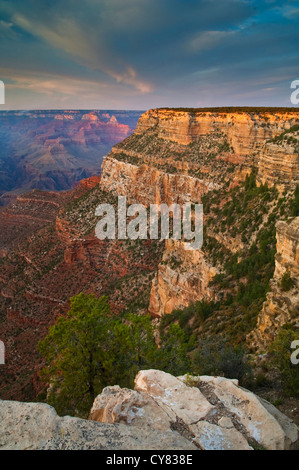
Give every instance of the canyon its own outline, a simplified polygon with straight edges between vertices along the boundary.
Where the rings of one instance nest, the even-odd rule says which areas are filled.
[[[82,292],[108,295],[112,311],[116,314],[124,310],[142,314],[149,312],[157,322],[197,302],[205,301],[217,305],[210,317],[198,324],[190,316],[188,325],[198,334],[208,337],[223,334],[237,343],[247,342],[250,347],[263,351],[285,323],[290,322],[295,328],[298,323],[298,284],[289,292],[281,292],[280,281],[287,269],[294,279],[298,278],[298,217],[293,216],[290,209],[299,176],[298,134],[299,112],[295,109],[189,110],[161,109],[147,111],[139,118],[136,131],[129,136],[130,128],[118,128],[115,137],[120,140],[103,159],[100,176],[85,179],[70,191],[41,191],[37,189],[19,196],[6,207],[1,207],[0,266],[0,321],[1,335],[7,350],[7,364],[1,378],[1,399],[33,400],[43,390],[37,376],[43,362],[36,350],[37,342],[45,336],[49,326],[68,309],[70,297]],[[188,251],[184,249],[184,241],[134,240],[97,240],[94,231],[97,221],[94,210],[101,202],[116,205],[118,195],[126,196],[128,203],[142,203],[147,207],[153,203],[203,203],[205,221],[204,246],[199,250]],[[250,283],[243,273],[237,281],[226,266],[233,260],[236,273],[252,255],[251,251],[263,245],[262,237],[268,231],[272,232],[264,253],[275,251],[265,270],[265,284],[273,277],[265,299],[260,293],[255,307],[230,304],[228,298],[237,294]],[[98,134],[99,116],[95,113],[73,112],[53,115],[56,123],[77,123],[73,130],[72,141],[79,140],[85,132],[93,130],[91,140]],[[114,128],[116,123],[109,114],[104,125]],[[254,175],[256,186],[248,189],[250,175]],[[63,151],[56,141],[53,155]],[[100,167],[101,155],[94,155]],[[117,122],[122,122],[116,113]]]
[[[89,176],[100,173],[102,157],[109,152],[112,146],[132,133],[136,126],[137,121],[141,113],[134,111],[90,111],[49,110],[45,111],[5,111],[0,113],[0,205],[5,205],[19,194],[34,188],[45,190],[64,190],[69,189],[77,182]]]
[[[297,135],[298,111],[275,112],[267,111],[245,113],[241,111],[227,112],[218,112],[195,110],[190,112],[170,109],[148,110],[141,116],[134,134],[112,148],[111,152],[104,159],[102,172],[101,187],[114,194],[127,196],[131,202],[137,201],[147,206],[153,203],[182,204],[186,202],[201,203],[204,195],[214,193],[226,187],[227,191],[243,182],[253,167],[257,169],[257,184],[277,188],[281,195],[283,191],[294,190],[299,180],[298,141]],[[164,257],[153,282],[149,310],[156,317],[204,298],[210,300],[214,297],[208,285],[212,277],[218,272],[216,266],[211,266],[202,251],[188,256],[179,242],[174,245],[166,243]],[[243,245],[241,241],[215,231],[211,228],[208,233],[232,251],[235,244],[239,248]],[[271,143],[271,140],[284,133],[292,141]],[[176,268],[171,267],[171,259],[175,259]],[[294,126],[294,134],[287,131]]]

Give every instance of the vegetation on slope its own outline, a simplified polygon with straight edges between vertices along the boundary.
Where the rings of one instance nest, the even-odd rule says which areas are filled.
[[[71,307],[66,317],[61,317],[50,330],[48,335],[39,345],[47,364],[41,374],[46,383],[51,383],[47,401],[56,407],[59,413],[86,416],[96,395],[100,393],[105,386],[118,384],[122,387],[133,387],[134,378],[139,369],[157,368],[178,376],[183,373],[221,375],[232,378],[238,378],[241,384],[249,386],[259,383],[259,378],[254,382],[246,350],[243,345],[246,334],[254,328],[258,314],[264,301],[274,269],[274,257],[276,249],[275,221],[297,214],[298,208],[298,187],[294,194],[286,193],[280,198],[276,189],[265,186],[256,187],[255,170],[246,179],[243,185],[228,191],[224,189],[204,197],[206,220],[205,254],[222,270],[212,281],[212,287],[221,294],[215,302],[197,302],[184,309],[178,309],[162,318],[159,327],[159,345],[157,345],[154,326],[149,316],[136,314],[138,310],[144,310],[148,301],[150,278],[144,277],[142,283],[133,284],[134,276],[124,276],[112,285],[108,295],[130,290],[132,300],[122,314],[111,315],[107,297],[97,298],[93,295],[80,294],[71,299]],[[272,349],[272,361],[284,376],[287,390],[294,394],[298,393],[297,380],[297,370],[288,370],[282,358],[287,355],[285,338],[279,336]],[[83,198],[67,208],[66,216],[72,219],[75,213],[87,204],[88,199]],[[234,253],[221,243],[221,236],[236,241],[239,247]],[[127,242],[127,250],[135,250],[136,244],[142,244],[139,240]],[[283,279],[286,290],[293,280]],[[297,332],[287,334],[296,337]],[[146,297],[139,296],[143,290]]]
[[[135,375],[140,369],[155,368],[177,374],[183,374],[190,369],[190,360],[187,353],[193,346],[193,338],[188,338],[178,325],[172,325],[169,330],[161,339],[161,349],[156,346],[153,325],[149,316],[132,314],[112,315],[110,309],[107,297],[102,297],[98,299],[92,294],[88,295],[81,293],[71,299],[71,306],[66,317],[60,317],[55,325],[51,327],[49,333],[45,339],[39,343],[39,349],[46,360],[46,365],[40,374],[43,380],[51,385],[47,397],[47,402],[55,407],[59,414],[71,414],[86,417],[92,405],[94,399],[106,386],[118,384],[122,387],[133,388]]]

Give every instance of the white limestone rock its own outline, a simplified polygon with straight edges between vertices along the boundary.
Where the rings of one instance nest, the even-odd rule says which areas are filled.
[[[141,427],[133,427],[123,424],[110,424],[69,417],[59,417],[54,409],[46,404],[30,403],[24,403],[0,400],[0,450],[166,450],[197,450],[194,444],[176,432],[169,430],[163,432],[153,428],[151,433]]]

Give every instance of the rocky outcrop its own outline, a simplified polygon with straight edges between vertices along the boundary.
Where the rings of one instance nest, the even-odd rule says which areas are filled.
[[[0,450],[122,450],[162,450],[166,449],[173,450],[196,450],[195,446],[178,433],[168,430],[168,432],[156,430],[150,436],[143,428],[134,428],[121,424],[112,424],[102,423],[69,417],[59,417],[53,408],[45,404],[4,401],[0,401]]]
[[[202,299],[210,300],[214,298],[214,293],[208,286],[211,280],[217,272],[216,268],[212,267],[205,258],[202,250],[185,250],[184,241],[166,240],[165,249],[162,260],[158,267],[158,271],[152,282],[149,311],[153,316],[158,317],[170,313],[175,309],[186,307],[191,303]]]
[[[90,419],[106,423],[124,423],[132,429],[144,429],[149,436],[158,430],[167,433],[171,429],[176,431],[200,449],[209,450],[249,450],[260,447],[271,450],[280,450],[294,448],[298,442],[298,428],[292,421],[277,410],[274,406],[245,389],[239,387],[238,381],[224,378],[203,376],[199,377],[185,376],[176,378],[169,374],[158,370],[148,370],[139,372],[135,379],[135,390],[122,389],[117,386],[105,388],[102,393],[95,400],[90,415]]]
[[[299,216],[286,222],[282,221],[277,222],[276,227],[277,249],[275,260],[275,269],[274,276],[270,284],[270,290],[267,295],[267,299],[258,318],[257,327],[248,337],[248,343],[260,351],[265,349],[268,344],[274,339],[280,327],[287,323],[298,325],[299,307]],[[285,291],[282,287],[282,278],[288,272],[292,280],[292,285],[289,290]]]
[[[202,195],[213,189],[217,189],[219,186],[207,180],[203,180],[184,174],[173,174],[161,171],[147,164],[142,164],[142,160],[139,165],[134,165],[130,163],[117,160],[113,156],[105,157],[105,161],[102,168],[101,188],[116,195],[122,195],[127,197],[129,203],[137,202],[145,205],[165,203],[171,205],[172,203],[183,204],[187,202],[201,202]]]
[[[280,133],[298,120],[298,112],[283,113],[275,112],[233,112],[219,112],[195,110],[191,111],[184,111],[169,109],[154,109],[148,111],[141,116],[137,126],[136,133],[142,133],[150,129],[157,128],[159,137],[166,139],[185,145],[189,144],[197,139],[201,136],[212,133],[216,130],[225,134],[230,144],[233,148],[236,154],[245,155],[249,154],[265,141]]]
[[[118,386],[106,387],[95,400],[88,420],[70,417],[59,417],[53,408],[45,404],[37,403],[24,403],[0,400],[0,450],[165,450],[250,450],[262,448],[272,450],[280,450],[296,448],[298,443],[298,428],[292,421],[280,412],[271,404],[239,386],[237,380],[205,376],[198,377],[186,376],[176,377],[158,370],[147,370],[138,372],[135,381],[135,390],[122,389]]]
[[[294,190],[299,180],[299,156],[298,151],[294,145],[270,143],[266,143],[261,152],[259,158],[257,179],[258,183],[263,184],[267,183],[269,187],[276,186],[280,192],[283,192],[286,188]]]
[[[126,196],[129,203],[141,203],[145,205],[165,203],[169,205],[173,203],[183,204],[187,202],[200,203],[204,195],[211,193],[211,199],[217,190],[226,187],[230,189],[241,183],[252,170],[254,166],[257,170],[257,184],[275,185],[280,191],[294,188],[298,181],[298,173],[299,167],[296,138],[287,131],[299,120],[299,112],[255,110],[249,111],[156,109],[148,111],[141,116],[134,134],[115,146],[105,158],[102,167],[101,188],[113,194]],[[202,250],[191,254],[182,248],[183,244],[179,243],[166,243],[165,253],[152,284],[149,312],[154,316],[159,316],[203,299],[212,300],[216,295],[208,287],[209,282],[216,273],[216,268],[209,264]],[[236,253],[245,247],[240,235],[235,238],[220,232],[212,233],[209,227],[207,234],[217,240],[219,244],[232,253]],[[272,141],[287,132],[288,141]]]

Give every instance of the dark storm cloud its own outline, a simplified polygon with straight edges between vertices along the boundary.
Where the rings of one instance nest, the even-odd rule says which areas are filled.
[[[145,108],[157,106],[195,106],[237,104],[289,105],[289,82],[299,76],[298,61],[299,2],[228,0],[50,0],[16,0],[12,1],[0,1],[1,77],[7,84],[8,107],[72,107]]]

